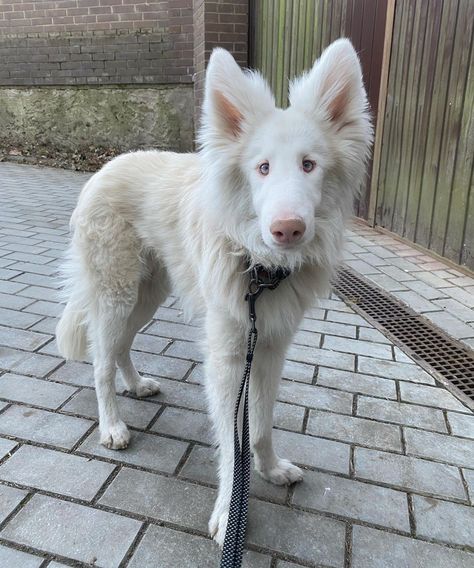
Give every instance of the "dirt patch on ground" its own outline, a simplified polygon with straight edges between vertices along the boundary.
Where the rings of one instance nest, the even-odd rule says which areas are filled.
[[[39,145],[37,146],[0,146],[0,161],[13,161],[17,163],[22,163],[47,166],[86,172],[94,172],[100,169],[103,165],[114,157],[123,152],[117,148],[108,148],[91,146],[72,152]]]

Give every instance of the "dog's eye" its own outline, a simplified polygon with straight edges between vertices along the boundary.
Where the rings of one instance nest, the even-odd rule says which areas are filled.
[[[315,162],[311,160],[305,159],[304,161],[303,159],[302,165],[304,172],[308,173],[312,171],[315,167]]]
[[[265,176],[269,174],[269,163],[267,162],[263,162],[265,163],[260,164],[258,168],[259,172],[263,175]]]

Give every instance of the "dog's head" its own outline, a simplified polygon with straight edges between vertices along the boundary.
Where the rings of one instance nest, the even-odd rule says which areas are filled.
[[[293,81],[290,88],[290,107],[284,110],[276,108],[273,96],[266,82],[258,73],[241,70],[231,55],[223,49],[214,49],[207,70],[202,125],[199,137],[201,152],[206,164],[205,178],[208,190],[205,206],[228,237],[245,249],[256,262],[294,267],[308,260],[325,263],[323,257],[335,255],[334,247],[340,242],[344,221],[352,208],[353,198],[363,179],[372,133],[359,60],[350,42],[342,38],[327,48],[310,71]]]

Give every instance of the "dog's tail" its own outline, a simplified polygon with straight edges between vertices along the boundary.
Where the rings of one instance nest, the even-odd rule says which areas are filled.
[[[86,316],[86,312],[75,306],[73,302],[68,302],[56,328],[56,337],[58,349],[61,355],[66,359],[83,360],[86,358],[88,349]]]
[[[80,262],[78,256],[75,252],[73,243],[67,254],[67,258],[62,267],[62,274],[64,283],[64,287],[61,293],[62,299],[67,301],[64,311],[56,327],[56,336],[57,346],[60,353],[65,359],[72,360],[84,360],[88,352],[88,312],[87,291],[84,285],[85,278],[80,269]]]

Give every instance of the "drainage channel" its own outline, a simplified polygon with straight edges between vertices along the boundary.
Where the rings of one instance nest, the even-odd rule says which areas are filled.
[[[474,411],[474,352],[449,336],[426,319],[368,280],[347,267],[341,268],[333,285],[334,291],[356,311],[391,339],[399,347],[430,373],[449,390],[464,402],[470,409]]]

